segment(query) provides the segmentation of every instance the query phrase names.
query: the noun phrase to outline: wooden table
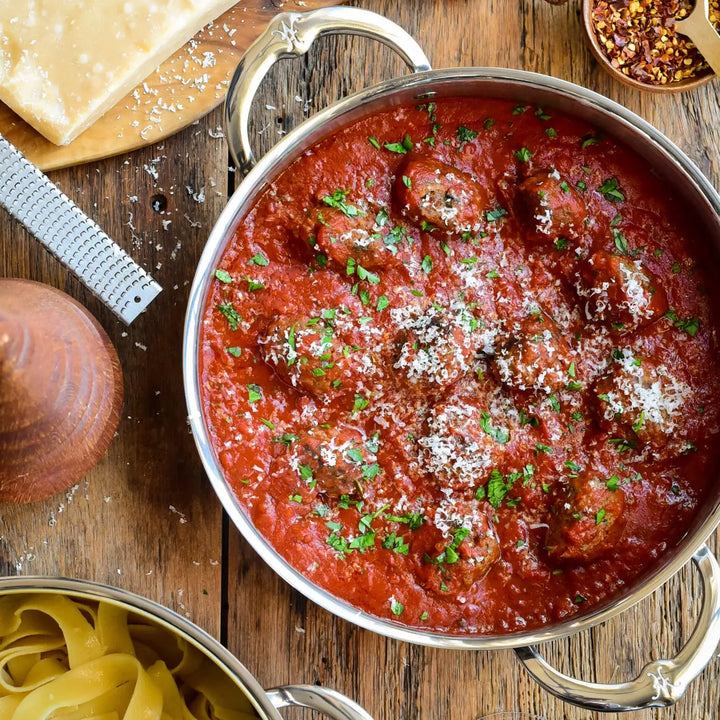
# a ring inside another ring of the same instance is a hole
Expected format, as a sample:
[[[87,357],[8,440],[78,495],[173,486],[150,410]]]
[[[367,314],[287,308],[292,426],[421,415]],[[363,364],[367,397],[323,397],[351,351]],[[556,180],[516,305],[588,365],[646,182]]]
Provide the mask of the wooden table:
[[[237,180],[229,169],[226,143],[217,131],[223,120],[220,109],[173,138],[132,154],[53,173],[53,180],[159,280],[166,290],[131,328],[125,328],[11,219],[0,214],[0,273],[50,283],[84,302],[106,328],[118,350],[125,376],[126,399],[119,430],[105,458],[77,487],[46,502],[25,506],[4,506],[0,511],[0,569],[3,574],[43,574],[81,577],[120,586],[171,607],[222,640],[266,687],[287,682],[311,682],[333,687],[360,701],[377,720],[469,720],[500,711],[523,710],[550,719],[586,720],[592,713],[561,704],[534,684],[510,652],[462,652],[424,649],[383,638],[337,619],[293,591],[262,562],[228,522],[202,470],[188,429],[181,377],[181,337],[188,290],[204,241]],[[426,50],[434,66],[497,65],[542,72],[582,84],[623,103],[661,129],[692,157],[716,187],[720,187],[720,86],[717,80],[692,93],[668,97],[641,94],[612,81],[594,62],[582,36],[578,0],[555,7],[538,0],[363,0],[358,5],[384,14],[410,30]],[[647,659],[675,653],[692,631],[700,592],[689,568],[659,592],[619,618],[589,632],[545,646],[546,655],[563,670],[605,683],[636,675]],[[363,39],[332,38],[320,41],[305,60],[279,64],[259,95],[253,119],[257,148],[265,150],[309,113],[343,95],[403,71],[402,63],[384,48]],[[714,661],[673,709],[638,713],[638,718],[690,719],[718,717],[720,705],[720,662]],[[168,202],[163,214],[152,209],[162,197]],[[287,0],[284,9],[297,9],[294,0]],[[297,710],[286,717],[310,717]]]

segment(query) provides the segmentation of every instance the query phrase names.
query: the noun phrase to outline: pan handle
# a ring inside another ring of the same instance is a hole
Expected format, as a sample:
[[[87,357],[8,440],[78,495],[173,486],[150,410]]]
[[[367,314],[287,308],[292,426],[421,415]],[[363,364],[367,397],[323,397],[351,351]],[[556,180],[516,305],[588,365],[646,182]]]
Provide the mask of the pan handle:
[[[294,707],[310,708],[323,713],[334,720],[374,720],[371,716],[359,705],[337,691],[313,685],[289,685],[275,688],[265,691],[268,697],[275,708]]]
[[[302,13],[281,13],[273,18],[266,29],[253,43],[244,54],[236,70],[229,87],[225,108],[226,133],[232,157],[238,169],[245,176],[256,163],[249,139],[248,124],[252,101],[264,77],[278,59],[303,56],[318,37],[330,34],[354,34],[378,40],[396,51],[413,71],[418,72],[430,69],[429,61],[420,47],[412,37],[398,25],[380,15],[370,11],[351,7],[330,7]]]
[[[563,701],[591,710],[606,712],[632,711],[653,707],[665,707],[673,704],[681,698],[691,681],[699,675],[714,656],[720,639],[720,565],[708,547],[704,545],[693,555],[693,561],[700,573],[703,583],[703,604],[697,626],[686,644],[675,658],[655,660],[646,665],[636,679],[625,683],[609,684],[589,683],[566,676],[549,665],[534,646],[518,648],[516,653],[527,670],[542,687]]]

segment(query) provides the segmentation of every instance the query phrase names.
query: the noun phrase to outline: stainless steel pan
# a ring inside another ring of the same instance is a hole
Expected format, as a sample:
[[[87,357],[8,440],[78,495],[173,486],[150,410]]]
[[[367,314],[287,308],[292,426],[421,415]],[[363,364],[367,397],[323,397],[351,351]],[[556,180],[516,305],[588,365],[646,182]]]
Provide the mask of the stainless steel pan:
[[[280,576],[310,599],[340,617],[391,638],[434,647],[465,649],[514,648],[524,665],[543,687],[566,702],[601,711],[620,711],[669,705],[677,701],[690,683],[711,660],[720,639],[720,567],[704,543],[720,522],[720,482],[678,544],[616,598],[567,620],[534,631],[492,636],[457,636],[414,629],[360,611],[311,583],[288,564],[255,529],[244,513],[224,476],[212,446],[202,410],[198,365],[200,324],[214,271],[236,227],[264,189],[302,153],[320,139],[364,116],[404,103],[458,96],[500,98],[551,108],[586,120],[599,130],[633,147],[652,171],[671,185],[693,215],[701,220],[720,257],[720,197],[687,156],[657,130],[619,104],[577,85],[534,73],[496,68],[461,68],[430,71],[427,59],[415,41],[396,25],[375,14],[353,8],[329,8],[306,13],[280,14],[246,53],[231,84],[226,108],[227,132],[232,153],[245,178],[211,232],[195,276],[186,317],[183,355],[185,388],[191,426],[202,461],[217,494],[233,522],[256,551]],[[320,34],[351,33],[371,37],[395,48],[415,73],[386,81],[347,98],[322,111],[291,132],[262,159],[255,161],[248,136],[248,119],[253,96],[269,67],[280,58],[302,55]],[[676,658],[651,661],[633,681],[607,685],[584,682],[562,675],[543,660],[534,644],[554,640],[588,628],[621,613],[660,587],[692,558],[701,575],[704,589],[703,607],[695,632]]]

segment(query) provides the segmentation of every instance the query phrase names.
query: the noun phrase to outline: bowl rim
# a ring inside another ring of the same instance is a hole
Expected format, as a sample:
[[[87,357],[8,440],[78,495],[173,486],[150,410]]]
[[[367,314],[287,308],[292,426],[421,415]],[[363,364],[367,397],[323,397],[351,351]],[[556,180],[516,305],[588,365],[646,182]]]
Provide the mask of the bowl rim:
[[[626,75],[612,65],[610,60],[603,50],[595,30],[592,17],[592,10],[596,0],[583,0],[583,29],[592,53],[602,68],[611,76],[627,86],[646,92],[658,94],[670,94],[693,90],[711,81],[716,75],[709,67],[696,76],[677,81],[673,81],[663,85],[658,84],[644,83],[630,76]]]
[[[260,684],[250,672],[227,648],[201,628],[169,608],[136,593],[94,581],[58,576],[21,575],[0,578],[0,597],[13,595],[37,593],[70,596],[93,601],[110,603],[142,616],[179,635],[219,666],[239,687],[261,718],[272,720],[282,720]]]
[[[620,614],[656,590],[686,564],[720,523],[720,498],[711,512],[691,534],[683,537],[672,557],[633,591],[571,619],[533,630],[501,635],[460,635],[423,630],[372,615],[353,606],[311,582],[284,559],[257,530],[245,514],[223,474],[213,448],[202,409],[199,366],[200,346],[200,329],[208,291],[216,264],[241,217],[261,191],[293,160],[307,147],[342,125],[338,121],[373,101],[385,101],[403,93],[415,93],[415,100],[430,98],[445,84],[468,82],[488,84],[509,83],[521,92],[531,90],[560,94],[565,100],[592,108],[621,127],[643,135],[684,177],[697,195],[711,208],[720,221],[720,196],[691,160],[671,141],[641,117],[605,96],[570,82],[528,71],[493,67],[463,67],[427,71],[391,79],[356,93],[320,111],[293,130],[261,158],[236,189],[212,230],[197,267],[188,302],[183,341],[183,374],[189,423],[203,465],[217,496],[233,523],[261,558],[292,587],[329,612],[363,628],[394,639],[431,647],[473,650],[515,648],[566,637]]]

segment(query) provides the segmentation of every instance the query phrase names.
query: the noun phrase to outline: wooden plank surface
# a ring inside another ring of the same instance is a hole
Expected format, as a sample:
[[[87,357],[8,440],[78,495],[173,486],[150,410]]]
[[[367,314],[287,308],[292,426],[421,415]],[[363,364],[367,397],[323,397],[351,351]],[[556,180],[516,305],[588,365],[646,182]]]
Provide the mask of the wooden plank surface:
[[[287,682],[318,682],[353,696],[379,720],[471,720],[502,711],[522,710],[550,720],[587,720],[596,714],[559,703],[537,687],[509,652],[465,652],[426,649],[382,638],[331,616],[285,585],[255,554],[231,526],[223,555],[223,520],[220,507],[201,469],[187,428],[181,378],[181,334],[188,288],[207,233],[222,209],[235,177],[228,172],[227,147],[216,131],[223,119],[218,109],[196,125],[163,142],[120,157],[53,173],[53,180],[159,279],[165,290],[130,330],[121,325],[16,224],[0,214],[0,274],[51,282],[86,304],[107,330],[119,352],[126,382],[126,402],[118,434],[105,458],[72,493],[28,506],[0,506],[0,571],[4,574],[61,574],[89,578],[138,592],[178,610],[218,637],[222,630],[228,645],[266,687]],[[538,0],[362,0],[354,4],[388,15],[416,36],[435,66],[500,65],[542,72],[583,84],[622,102],[664,131],[694,159],[716,187],[720,186],[720,86],[717,80],[692,94],[661,98],[637,93],[614,82],[597,67],[582,39],[578,3],[555,7]],[[620,618],[579,636],[547,645],[544,652],[558,667],[588,679],[614,681],[636,674],[648,658],[674,653],[692,630],[700,592],[692,572],[686,569],[664,589]],[[309,114],[342,95],[405,70],[386,48],[362,39],[325,38],[302,60],[281,62],[259,94],[252,122],[257,149],[264,150]],[[638,720],[716,719],[720,705],[720,664],[716,659],[673,709],[637,713]],[[310,718],[312,713],[284,711],[287,718]],[[297,3],[276,1],[286,9],[298,9]],[[152,210],[159,203],[168,203],[164,214]],[[223,594],[223,562],[227,576],[227,594]]]

